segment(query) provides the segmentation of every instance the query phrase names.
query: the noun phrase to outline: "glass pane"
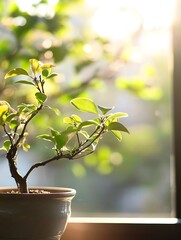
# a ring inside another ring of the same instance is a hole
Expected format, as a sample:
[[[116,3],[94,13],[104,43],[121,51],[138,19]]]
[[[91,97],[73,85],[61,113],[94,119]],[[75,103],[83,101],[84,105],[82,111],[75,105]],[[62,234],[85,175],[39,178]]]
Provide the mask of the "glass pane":
[[[48,1],[51,7],[47,8],[41,1],[28,1],[28,8],[21,1],[17,1],[20,10],[10,17],[12,10],[7,11],[6,16],[1,16],[3,25],[12,42],[18,37],[22,42],[24,54],[29,51],[24,60],[31,56],[55,62],[57,72],[61,72],[61,77],[57,80],[60,92],[53,86],[49,90],[52,96],[60,94],[59,102],[64,103],[61,113],[65,115],[72,110],[67,100],[80,93],[75,87],[81,85],[83,96],[89,96],[102,106],[115,106],[114,110],[128,113],[129,117],[122,120],[130,131],[130,135],[124,134],[121,144],[113,135],[105,136],[94,155],[90,155],[79,161],[72,162],[64,160],[50,164],[43,169],[38,169],[30,176],[29,185],[42,185],[70,187],[77,189],[77,195],[73,202],[73,216],[107,216],[124,217],[128,216],[155,217],[169,217],[173,213],[171,164],[172,146],[172,110],[171,106],[172,90],[172,54],[171,31],[174,4],[174,0],[113,0],[109,1],[97,0],[86,0],[84,1],[61,1]],[[21,153],[21,171],[26,171],[35,157],[40,160],[49,155],[49,149],[45,143],[45,149],[36,143],[34,150],[28,155]],[[14,185],[14,181],[8,181],[5,177],[6,161],[1,161],[1,185]],[[14,67],[18,64],[24,64],[21,53],[20,58],[13,58],[8,67]],[[22,14],[26,13],[32,21],[32,29],[28,24],[27,31],[21,32],[20,28],[27,25],[28,18]],[[14,54],[17,49],[7,49],[13,45],[3,41],[6,46],[4,54],[10,51]],[[46,129],[47,119],[43,118],[35,123],[40,127],[44,124]],[[3,91],[4,95],[12,99],[14,93]],[[58,20],[54,18],[56,11],[63,13]],[[8,59],[2,61],[5,70]],[[40,21],[34,25],[37,15]],[[45,32],[45,22],[49,28]],[[10,24],[13,20],[15,28]],[[19,94],[23,95],[23,91],[19,90]],[[65,91],[65,95],[61,95],[61,91]],[[9,27],[12,32],[8,31]],[[1,29],[2,33],[6,32]]]

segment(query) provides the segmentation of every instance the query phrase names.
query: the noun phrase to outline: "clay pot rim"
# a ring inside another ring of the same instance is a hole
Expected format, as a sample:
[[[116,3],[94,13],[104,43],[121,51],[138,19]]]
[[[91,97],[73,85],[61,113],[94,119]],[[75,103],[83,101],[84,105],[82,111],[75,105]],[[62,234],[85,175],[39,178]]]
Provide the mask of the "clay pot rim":
[[[34,199],[39,198],[45,198],[50,199],[55,198],[59,199],[64,198],[72,199],[75,195],[76,194],[76,190],[72,188],[57,187],[43,186],[30,186],[29,189],[36,190],[43,190],[47,192],[48,193],[21,193],[9,193],[9,192],[18,190],[16,189],[18,188],[10,187],[0,187],[0,199],[3,198],[19,198],[17,199],[32,198]]]

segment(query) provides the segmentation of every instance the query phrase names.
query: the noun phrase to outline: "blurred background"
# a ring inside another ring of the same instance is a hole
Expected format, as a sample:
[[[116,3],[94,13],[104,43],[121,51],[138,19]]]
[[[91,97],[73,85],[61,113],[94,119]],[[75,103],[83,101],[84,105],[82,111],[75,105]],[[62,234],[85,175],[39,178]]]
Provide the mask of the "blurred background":
[[[70,114],[73,110],[69,103],[71,97],[84,96],[94,99],[99,105],[108,106],[115,106],[115,111],[127,112],[129,116],[124,122],[131,132],[129,136],[125,134],[120,144],[111,134],[105,137],[94,154],[73,162],[65,160],[53,163],[43,168],[35,170],[30,177],[28,185],[42,185],[71,187],[77,189],[77,195],[73,202],[73,216],[158,217],[170,217],[173,213],[173,208],[172,143],[172,40],[171,34],[175,1],[171,0],[83,0],[31,0],[27,1],[13,0],[0,0],[0,100],[5,99],[15,106],[19,97],[21,102],[29,102],[34,101],[26,91],[32,91],[28,86],[11,85],[14,79],[4,81],[4,76],[7,71],[15,67],[29,68],[29,58],[36,58],[44,62],[49,62],[56,65],[54,71],[60,75],[48,83],[47,92],[50,106],[59,108],[61,114],[58,118],[50,113],[50,119],[43,114],[35,119],[31,127],[32,137],[28,140],[32,145],[30,152],[20,152],[19,167],[23,174],[33,162],[45,159],[51,154],[47,144],[38,140],[33,141],[33,134],[43,133],[51,123],[55,128],[62,127],[62,117]],[[0,165],[0,186],[14,185],[14,180],[7,176],[8,166],[5,157],[1,154]],[[1,146],[3,137],[1,136]]]

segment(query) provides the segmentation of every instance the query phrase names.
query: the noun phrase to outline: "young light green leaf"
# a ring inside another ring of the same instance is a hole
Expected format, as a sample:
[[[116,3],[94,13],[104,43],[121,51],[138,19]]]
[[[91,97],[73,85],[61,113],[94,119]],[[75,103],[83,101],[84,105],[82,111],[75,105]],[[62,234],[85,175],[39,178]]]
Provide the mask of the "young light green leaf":
[[[19,122],[17,120],[13,119],[12,119],[9,124],[10,129],[15,129],[19,124]]]
[[[34,94],[36,95],[35,96],[37,100],[40,104],[44,103],[46,101],[47,97],[45,94],[38,92]]]
[[[12,120],[13,118],[17,116],[17,113],[13,113],[9,114],[6,118],[6,122],[8,122]]]
[[[28,72],[22,68],[16,68],[10,71],[5,75],[5,79],[16,76],[23,75],[29,76]]]
[[[50,74],[50,75],[46,77],[48,79],[56,77],[58,74],[57,73],[54,73]]]
[[[60,116],[61,113],[59,109],[55,107],[51,107],[47,105],[44,107],[47,108],[54,112],[57,116]]]
[[[98,107],[101,111],[104,116],[106,114],[113,109],[115,107],[111,107],[109,108],[103,107],[98,105]]]
[[[76,98],[70,101],[72,105],[74,105],[77,109],[81,111],[86,112],[97,114],[98,114],[98,110],[96,104],[91,100],[87,98],[79,97],[80,98]]]
[[[101,119],[99,118],[95,118],[92,120],[98,124],[96,125],[101,125]]]
[[[60,110],[58,108],[52,107],[54,108],[49,108],[58,116],[62,115],[61,114]]]
[[[90,137],[88,133],[85,131],[80,130],[79,133],[80,134],[87,139]]]
[[[27,104],[23,103],[19,105],[18,108],[18,109],[20,113],[22,112],[26,113],[24,112],[31,112],[36,110],[37,109],[35,105],[33,104]]]
[[[8,151],[11,145],[11,144],[10,140],[6,140],[5,142],[4,140],[3,146],[4,147],[0,148],[0,150]]]
[[[23,150],[27,152],[30,148],[30,145],[26,143],[22,145]]]
[[[111,131],[116,138],[120,141],[122,140],[122,136],[120,132],[120,131],[113,130]]]
[[[56,66],[52,64],[46,63],[47,64],[43,64],[39,67],[41,67],[41,69],[49,69]]]
[[[116,112],[118,113],[110,114],[107,119],[107,120],[111,120],[116,119],[123,117],[127,117],[129,115],[127,113],[121,112]]]
[[[73,114],[72,116],[71,114],[71,118],[77,123],[81,123],[82,121],[82,119],[77,115]]]
[[[69,124],[75,126],[77,126],[78,123],[79,125],[82,121],[80,117],[76,115],[71,115],[71,117],[66,117],[63,119],[64,123]]]
[[[7,111],[8,113],[9,107],[7,102],[7,105],[5,101],[4,100],[2,104],[0,101],[0,117],[2,117]],[[4,102],[5,102],[5,103],[4,104]]]
[[[74,123],[73,119],[70,117],[65,117],[63,120],[64,123],[67,124],[73,125]]]
[[[51,133],[53,137],[54,135],[54,137],[60,133],[56,130],[52,128],[51,129]]]
[[[114,130],[124,132],[129,133],[129,130],[122,124],[118,122],[112,122],[108,125],[107,129],[110,130]]]
[[[21,80],[16,82],[17,83],[29,85],[31,85],[35,86],[34,83],[26,80]]]
[[[38,135],[37,138],[42,139],[48,141],[52,141],[50,142],[54,141],[54,137],[51,136],[47,134],[41,134],[43,135]]]
[[[94,125],[99,126],[99,125],[96,121],[92,120],[88,120],[86,121],[85,121],[79,124],[81,125],[78,126],[78,130],[80,130],[85,127],[90,127],[88,126]]]
[[[35,74],[36,74],[39,67],[40,63],[38,60],[34,59],[30,59],[29,61],[30,63],[31,69],[35,76]]]

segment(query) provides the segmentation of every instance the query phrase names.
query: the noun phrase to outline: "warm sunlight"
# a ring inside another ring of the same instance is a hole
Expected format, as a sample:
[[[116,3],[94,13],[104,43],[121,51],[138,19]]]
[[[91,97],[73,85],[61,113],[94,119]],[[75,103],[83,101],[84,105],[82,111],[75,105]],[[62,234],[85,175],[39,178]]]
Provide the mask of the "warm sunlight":
[[[117,0],[106,1],[100,0],[86,0],[87,5],[95,9],[95,13],[92,19],[92,26],[98,34],[101,34],[102,36],[117,39],[124,39],[128,37],[137,31],[141,28],[148,30],[168,27],[171,26],[173,19],[173,10],[175,2],[174,0],[151,0],[125,0],[121,1]]]
[[[93,15],[91,21],[92,27],[96,33],[104,37],[115,39],[120,39],[125,40],[133,34],[143,28],[146,30],[163,29],[171,26],[173,19],[173,9],[175,4],[175,0],[136,0],[122,0],[124,1],[116,0],[110,0],[106,1],[102,0],[85,0],[86,5],[93,10]],[[31,12],[36,10],[31,6],[41,1],[39,0],[32,0],[24,2],[20,0],[16,0],[16,1],[22,10]],[[47,14],[47,9],[42,3],[42,7],[35,11],[39,11],[38,15]],[[58,0],[48,0],[51,7],[55,6]],[[49,12],[48,14],[50,15],[53,13]]]

